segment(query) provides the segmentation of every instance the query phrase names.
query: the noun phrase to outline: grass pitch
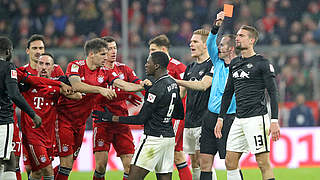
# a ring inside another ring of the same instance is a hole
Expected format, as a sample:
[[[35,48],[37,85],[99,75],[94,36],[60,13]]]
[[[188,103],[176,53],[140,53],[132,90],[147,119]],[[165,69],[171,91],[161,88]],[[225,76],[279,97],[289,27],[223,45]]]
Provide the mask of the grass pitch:
[[[320,180],[320,167],[318,168],[300,168],[294,169],[278,168],[274,169],[274,172],[276,179],[285,180]],[[262,179],[261,176],[260,171],[257,169],[245,169],[243,170],[242,170],[244,177],[245,180],[258,180]],[[69,180],[91,180],[93,175],[93,172],[72,172],[69,178]],[[113,180],[122,180],[123,171],[108,171],[106,174],[106,179]],[[226,171],[222,170],[218,170],[216,171],[218,179],[219,180],[226,180]],[[156,178],[154,173],[149,173],[147,177],[144,179],[149,180],[155,180]],[[179,180],[178,172],[174,171],[172,180]],[[25,173],[23,175],[23,179],[27,180],[27,177]]]

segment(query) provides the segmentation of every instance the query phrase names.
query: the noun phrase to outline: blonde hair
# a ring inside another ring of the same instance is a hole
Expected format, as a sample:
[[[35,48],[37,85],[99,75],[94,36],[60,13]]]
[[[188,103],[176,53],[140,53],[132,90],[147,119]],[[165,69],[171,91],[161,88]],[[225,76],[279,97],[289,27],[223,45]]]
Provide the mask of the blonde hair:
[[[210,32],[208,30],[204,29],[197,29],[199,30],[195,30],[193,33],[195,36],[196,34],[201,36],[201,39],[203,43],[206,43],[208,37]]]

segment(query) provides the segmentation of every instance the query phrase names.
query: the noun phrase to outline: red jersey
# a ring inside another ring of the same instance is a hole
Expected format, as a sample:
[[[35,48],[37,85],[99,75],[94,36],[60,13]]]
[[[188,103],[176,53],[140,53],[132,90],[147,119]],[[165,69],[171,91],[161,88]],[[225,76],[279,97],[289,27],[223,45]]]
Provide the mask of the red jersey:
[[[95,103],[95,97],[97,94],[90,93],[86,94],[82,93],[83,96],[81,100],[74,100],[61,96],[57,108],[58,114],[58,118],[59,122],[69,125],[76,128],[85,125],[85,123],[90,114]],[[73,76],[79,76],[81,79],[81,81],[87,84],[97,86],[102,86],[111,82],[118,77],[112,74],[104,68],[98,68],[95,70],[90,70],[87,65],[85,60],[75,60],[77,61],[70,62],[67,67],[66,74],[68,77]]]
[[[27,91],[22,93],[22,94],[28,103],[33,109],[42,119],[42,124],[40,128],[32,129],[33,123],[31,118],[25,113],[21,113],[21,127],[23,135],[23,139],[26,143],[31,144],[35,144],[44,146],[51,149],[53,141],[55,132],[54,131],[55,127],[56,115],[56,109],[55,107],[57,103],[60,92],[60,87],[56,86],[46,86],[49,91],[44,92],[42,88],[33,86]]]
[[[59,65],[55,64],[54,63],[54,68],[51,74],[51,78],[60,77],[58,76],[63,76],[64,74],[63,70],[62,69]],[[21,67],[23,67],[31,74],[36,76],[39,73],[35,70],[37,69],[31,69],[33,68],[29,65],[31,64],[27,64],[23,66]],[[21,68],[20,66],[19,68]]]
[[[182,80],[183,78],[186,67],[184,64],[177,60],[173,58],[170,58],[169,63],[167,67],[168,74],[174,78],[177,79]]]
[[[131,68],[126,65],[121,63],[115,62],[114,64],[114,68],[112,69],[105,68],[115,77],[117,76],[118,78],[123,80],[127,82],[136,83],[140,83],[141,80],[137,77],[135,73]],[[119,116],[128,116],[128,109],[127,105],[126,100],[119,100],[121,101],[116,100],[114,101],[108,101],[108,103],[96,105],[94,108],[96,110],[103,110],[103,106],[107,106],[107,107],[112,114]],[[115,90],[115,92],[119,92],[122,91],[122,90],[112,85],[113,86],[111,86],[107,84],[104,86],[107,87],[111,88]]]

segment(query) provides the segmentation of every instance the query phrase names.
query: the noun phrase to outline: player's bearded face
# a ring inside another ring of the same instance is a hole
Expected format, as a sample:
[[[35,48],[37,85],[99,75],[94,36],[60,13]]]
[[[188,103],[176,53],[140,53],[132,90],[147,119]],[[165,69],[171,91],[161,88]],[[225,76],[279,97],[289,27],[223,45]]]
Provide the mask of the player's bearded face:
[[[245,30],[241,29],[237,32],[236,39],[235,38],[236,42],[236,48],[239,50],[245,50],[249,48],[251,46],[250,43],[252,40],[252,38],[249,38],[249,32]]]
[[[39,40],[35,40],[37,41],[34,41],[30,43],[30,47],[26,49],[26,53],[30,56],[30,58],[33,62],[37,63],[40,56],[42,54],[45,52],[45,49],[43,41]]]
[[[196,58],[202,55],[206,49],[205,46],[206,46],[206,42],[202,42],[201,35],[197,34],[194,34],[191,39],[190,42],[191,56],[194,58]]]
[[[47,78],[51,77],[51,74],[53,70],[54,65],[53,60],[50,56],[40,56],[37,66],[37,70],[38,74],[39,77],[43,77]]]
[[[151,58],[151,56],[149,56],[145,65],[146,74],[149,75],[154,75],[155,69],[154,64]]]

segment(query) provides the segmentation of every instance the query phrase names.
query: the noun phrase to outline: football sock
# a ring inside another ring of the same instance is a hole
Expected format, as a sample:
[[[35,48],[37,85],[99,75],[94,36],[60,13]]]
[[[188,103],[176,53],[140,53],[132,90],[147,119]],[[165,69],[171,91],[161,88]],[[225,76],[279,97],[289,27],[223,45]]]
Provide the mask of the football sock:
[[[41,179],[32,178],[30,175],[28,179],[31,180],[39,180]]]
[[[43,176],[43,180],[54,180],[54,176]]]
[[[275,180],[275,178],[269,178],[271,179],[267,179],[270,180]]]
[[[212,172],[207,172],[201,171],[200,178],[200,180],[212,180]]]
[[[4,165],[0,164],[0,179],[2,179],[2,177],[4,169]]]
[[[95,170],[93,178],[93,180],[104,180],[105,178],[105,173],[101,173]]]
[[[129,174],[128,174],[124,172],[123,179],[124,180],[128,180]]]
[[[54,177],[56,177],[58,173],[60,165],[57,166],[53,169],[54,173]]]
[[[17,180],[21,180],[22,179],[21,175],[20,168],[16,168],[16,176]]]
[[[179,176],[180,180],[192,180],[192,175],[190,170],[186,162],[182,162],[184,163],[177,164],[176,166],[178,170],[179,174]]]
[[[200,172],[200,167],[196,168],[192,168],[192,179],[195,180],[199,180],[200,179],[200,175],[201,171]]]
[[[227,170],[227,179],[230,180],[242,180],[243,178],[242,179],[242,174],[240,170],[238,169],[234,169],[236,170]]]
[[[68,180],[68,177],[72,169],[70,168],[60,166],[59,169],[57,176],[54,178],[57,180]]]

